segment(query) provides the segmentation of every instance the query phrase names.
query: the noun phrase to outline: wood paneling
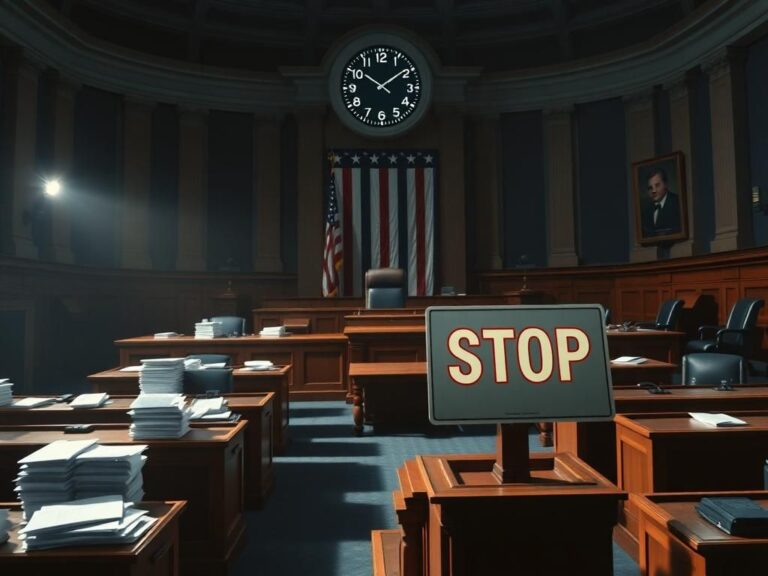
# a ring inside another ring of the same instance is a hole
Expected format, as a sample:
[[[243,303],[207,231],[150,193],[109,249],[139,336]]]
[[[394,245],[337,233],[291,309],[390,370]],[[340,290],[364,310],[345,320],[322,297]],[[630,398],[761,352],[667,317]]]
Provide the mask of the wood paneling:
[[[195,321],[217,314],[231,314],[234,310],[221,308],[228,301],[221,299],[230,284],[232,293],[241,296],[242,308],[237,314],[249,317],[251,308],[270,295],[291,293],[295,285],[295,276],[274,274],[231,274],[175,273],[152,271],[126,271],[59,265],[0,258],[0,311],[22,303],[30,323],[25,344],[25,371],[22,377],[14,377],[15,393],[69,392],[82,390],[88,374],[107,369],[118,363],[117,351],[112,342],[119,338],[170,330],[191,335]]]
[[[768,299],[768,247],[741,251],[646,263],[606,266],[530,270],[526,272],[528,287],[552,295],[558,303],[584,303],[597,302],[612,308],[612,321],[619,322],[628,320],[647,321],[655,319],[660,302],[671,297],[684,299],[685,307],[681,327],[691,338],[696,336],[696,328],[701,324],[724,324],[732,306],[738,298],[753,297]],[[521,283],[522,271],[505,270],[479,273],[476,279],[478,290],[483,293],[502,293]],[[758,318],[759,341],[762,347],[756,354],[762,358],[768,357],[768,309],[763,308]]]

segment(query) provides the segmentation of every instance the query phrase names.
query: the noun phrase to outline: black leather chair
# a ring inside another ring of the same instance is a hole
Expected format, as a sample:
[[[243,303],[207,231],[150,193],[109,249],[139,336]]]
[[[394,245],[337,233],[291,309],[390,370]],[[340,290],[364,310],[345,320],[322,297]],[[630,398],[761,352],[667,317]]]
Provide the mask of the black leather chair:
[[[640,322],[635,324],[636,327],[668,331],[676,328],[678,320],[684,304],[682,300],[673,299],[662,302],[654,322]]]
[[[720,385],[723,380],[730,384],[742,384],[747,383],[747,364],[742,356],[733,354],[711,353],[691,353],[682,357],[682,385],[704,385],[713,386]]]
[[[609,308],[604,308],[604,322],[606,326],[610,324],[611,322],[611,309]]]
[[[241,336],[245,334],[245,325],[246,323],[245,318],[234,316],[216,316],[209,319],[213,322],[219,322],[222,324],[223,330],[225,336]]]
[[[229,355],[223,354],[192,354],[185,357],[188,359],[199,359],[202,364],[206,364],[223,363],[227,366],[231,366],[231,359]]]
[[[397,268],[379,268],[368,270],[365,275],[365,284],[366,308],[402,308],[405,304],[405,277],[404,270]]]
[[[732,308],[725,326],[700,326],[698,332],[698,340],[692,340],[688,342],[686,348],[686,352],[714,352],[736,354],[748,357],[752,351],[752,332],[755,327],[759,310],[764,306],[764,299],[739,299]]]
[[[185,394],[204,394],[216,391],[223,394],[232,392],[233,386],[232,368],[209,368],[198,370],[187,370],[184,372],[183,385],[183,390]]]

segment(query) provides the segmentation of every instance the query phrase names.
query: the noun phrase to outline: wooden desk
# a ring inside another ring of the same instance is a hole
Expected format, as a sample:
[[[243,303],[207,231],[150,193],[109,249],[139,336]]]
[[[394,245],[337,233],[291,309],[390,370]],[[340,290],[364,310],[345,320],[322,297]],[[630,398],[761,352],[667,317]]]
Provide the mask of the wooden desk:
[[[427,369],[426,362],[364,362],[349,364],[349,375],[352,385],[354,433],[362,434],[364,421],[374,425],[386,423],[399,423],[412,421],[427,422],[427,390],[426,381]]]
[[[274,421],[273,406],[274,395],[270,393],[264,394],[230,394],[226,396],[230,408],[241,415],[248,423],[244,431],[244,464],[245,468],[244,487],[245,506],[249,509],[256,509],[261,507],[274,486],[273,445],[273,425]],[[59,403],[35,409],[21,409],[9,407],[0,407],[0,425],[9,426],[97,423],[104,424],[130,424],[132,420],[127,413],[136,396],[111,396],[112,403],[99,408],[85,409],[73,409],[68,404]],[[192,427],[216,427],[233,425],[228,423],[214,422],[191,422]]]
[[[617,484],[621,489],[631,493],[716,491],[721,490],[754,490],[763,488],[763,468],[768,452],[768,412],[737,412],[738,417],[748,422],[748,426],[728,428],[711,427],[693,420],[686,414],[616,415]],[[630,554],[637,557],[637,542],[639,531],[637,505],[632,501],[627,501],[619,514],[619,528],[616,533],[617,542]]]
[[[348,337],[350,350],[349,357],[351,362],[414,361],[421,361],[426,359],[426,328],[424,324],[412,325],[376,324],[371,323],[363,325],[347,326],[343,333]],[[648,330],[632,332],[621,332],[609,329],[606,333],[611,358],[622,356],[641,356],[675,365],[680,363],[680,342],[685,334],[681,332]]]
[[[370,325],[423,325],[425,321],[424,313],[392,313],[362,314],[349,315],[344,317],[345,327],[352,327]]]
[[[610,366],[613,386],[636,386],[637,382],[650,381],[662,385],[669,385],[672,381],[672,376],[678,368],[678,364],[648,358],[645,362],[639,364],[611,362]]]
[[[0,503],[0,508],[10,508],[9,518],[12,524],[8,541],[0,546],[0,573],[5,575],[44,576],[71,574],[82,576],[177,576],[179,572],[179,520],[186,506],[185,501],[139,502],[135,507],[149,511],[149,515],[158,519],[145,535],[132,545],[116,546],[78,546],[28,552],[23,550],[17,532],[22,520],[22,513],[19,502]]]
[[[142,358],[163,357],[183,357],[190,354],[213,353],[230,355],[232,365],[242,365],[249,360],[270,360],[275,364],[292,366],[289,383],[291,396],[295,399],[315,400],[322,399],[345,399],[348,390],[347,375],[347,338],[341,334],[303,334],[275,338],[271,337],[247,336],[230,338],[196,339],[190,336],[162,339],[146,336],[114,341],[120,352],[120,366],[137,365]]]
[[[256,333],[266,326],[286,324],[292,318],[309,318],[311,333],[341,333],[345,327],[345,317],[350,315],[377,313],[373,310],[366,309],[363,298],[357,297],[322,298],[290,297],[288,298],[271,298],[265,301],[263,307],[252,310],[253,327]],[[389,312],[422,314],[430,306],[506,305],[541,303],[552,298],[544,293],[532,290],[506,292],[505,294],[465,295],[407,296],[406,307],[395,309],[383,309],[385,313]]]
[[[351,362],[349,366],[349,375],[353,408],[354,432],[359,435],[363,429],[363,422],[372,424],[393,423],[400,423],[404,421],[414,421],[427,422],[427,364],[423,361],[415,362]],[[611,365],[612,379],[635,380],[631,375],[639,365]],[[545,436],[544,445],[552,445],[551,436],[551,423],[546,423],[539,426]],[[615,459],[611,467],[596,468],[609,478],[615,479]],[[650,360],[651,369],[668,370],[671,364]],[[603,454],[606,445],[615,453],[612,436],[609,443],[602,442],[598,453]],[[639,398],[643,394],[650,396],[645,390],[629,389],[629,394]],[[574,442],[564,444],[563,450],[576,452]],[[614,396],[625,397],[620,389],[615,389]],[[573,423],[558,423],[558,425],[576,425]],[[765,388],[766,398],[768,400],[768,388]],[[748,394],[752,398],[760,395]],[[567,434],[575,434],[569,430]]]
[[[273,393],[274,446],[278,454],[286,450],[289,439],[288,431],[289,419],[289,382],[291,370],[291,366],[282,366],[275,370],[263,371],[255,371],[244,369],[234,369],[233,374],[233,390],[234,394],[249,393]],[[87,376],[93,392],[107,392],[110,396],[121,395],[134,395],[138,393],[139,374],[135,372],[124,372],[117,368],[104,371]]]
[[[181,520],[181,570],[182,574],[225,575],[229,564],[242,544],[245,527],[243,509],[243,445],[246,422],[240,422],[233,426],[214,426],[206,428],[194,428],[180,440],[151,440],[133,441],[128,434],[128,427],[123,425],[96,425],[95,431],[85,434],[64,434],[58,426],[0,427],[0,500],[15,500],[13,480],[18,474],[18,460],[49,443],[61,439],[97,439],[103,444],[148,444],[146,463],[143,470],[145,496],[147,500],[187,500],[188,507]]]
[[[740,386],[729,392],[719,392],[708,386],[694,387],[666,387],[670,394],[650,394],[647,390],[634,388],[614,388],[616,412],[622,414],[664,413],[670,412],[683,413],[691,411],[712,412],[721,411],[768,410],[768,386]],[[616,436],[614,422],[554,422],[554,445],[557,452],[572,452],[609,479],[615,482],[617,478],[616,459]]]
[[[681,356],[681,343],[686,336],[684,332],[674,331],[644,330],[624,332],[617,330],[606,330],[611,359],[621,356],[640,356],[679,365]]]
[[[631,493],[630,498],[639,512],[639,559],[640,571],[643,576],[751,576],[768,572],[768,538],[743,538],[731,536],[715,527],[699,516],[694,507],[704,496],[740,496],[752,498],[765,508],[768,508],[768,491],[750,492],[710,492],[637,495]]]
[[[495,455],[458,455],[420,456],[405,462],[398,472],[401,488],[392,495],[401,529],[400,553],[402,569],[401,576],[429,575],[464,576],[507,574],[585,574],[592,576],[613,575],[612,528],[616,521],[617,503],[627,496],[572,455],[533,454],[530,459],[533,481],[529,483],[498,484],[490,476]]]

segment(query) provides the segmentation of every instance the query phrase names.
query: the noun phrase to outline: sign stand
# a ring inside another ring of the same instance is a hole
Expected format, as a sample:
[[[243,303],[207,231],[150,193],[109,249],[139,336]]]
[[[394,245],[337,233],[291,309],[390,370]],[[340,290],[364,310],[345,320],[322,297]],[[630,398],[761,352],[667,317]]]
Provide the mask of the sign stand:
[[[497,424],[496,445],[496,460],[493,466],[492,476],[501,484],[530,482],[529,450],[528,433],[529,424],[521,423],[514,423],[510,424]]]

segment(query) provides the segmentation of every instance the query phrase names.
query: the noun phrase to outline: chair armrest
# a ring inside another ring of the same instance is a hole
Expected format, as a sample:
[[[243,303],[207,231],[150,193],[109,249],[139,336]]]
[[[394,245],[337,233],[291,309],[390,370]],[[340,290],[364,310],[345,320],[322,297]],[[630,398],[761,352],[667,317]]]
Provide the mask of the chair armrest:
[[[736,343],[736,346],[742,346],[746,338],[749,336],[750,330],[746,329],[728,329],[724,328],[719,330],[716,335],[716,341],[718,349],[720,348],[724,341],[730,340],[730,342],[726,342],[726,344],[732,344],[735,339]],[[728,336],[733,336],[736,338],[728,338]]]
[[[634,326],[640,328],[645,328],[656,329],[660,327],[660,325],[655,322],[638,322],[634,324]]]
[[[698,332],[698,337],[700,340],[707,339],[707,335],[708,333],[710,338],[716,337],[716,333],[720,330],[724,329],[724,326],[704,325],[699,327]]]

